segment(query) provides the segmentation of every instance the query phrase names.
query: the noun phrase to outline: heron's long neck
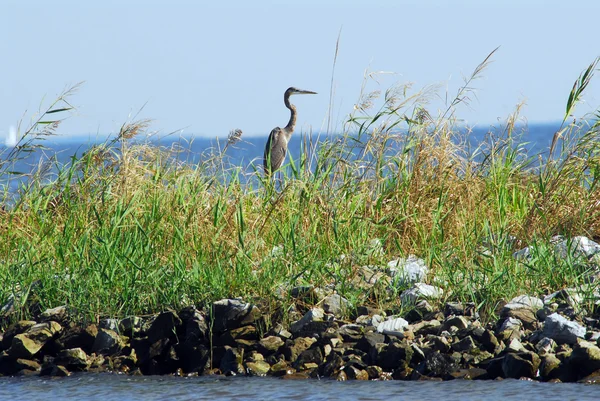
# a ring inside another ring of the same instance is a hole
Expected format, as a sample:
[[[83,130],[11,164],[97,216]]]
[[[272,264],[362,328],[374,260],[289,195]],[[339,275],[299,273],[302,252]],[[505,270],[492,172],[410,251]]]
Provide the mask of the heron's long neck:
[[[289,140],[294,130],[296,122],[297,114],[296,107],[292,104],[291,104],[289,100],[289,96],[286,96],[284,99],[285,106],[290,110],[290,118],[288,123],[284,129],[285,130],[287,139]]]

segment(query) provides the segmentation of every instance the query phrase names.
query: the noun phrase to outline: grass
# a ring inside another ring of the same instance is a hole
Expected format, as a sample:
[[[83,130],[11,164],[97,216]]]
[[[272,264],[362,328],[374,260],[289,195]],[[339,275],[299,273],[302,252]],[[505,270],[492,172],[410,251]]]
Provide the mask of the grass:
[[[234,131],[222,151],[207,156],[197,166],[179,162],[174,151],[132,141],[149,127],[149,121],[128,122],[114,138],[61,167],[51,183],[40,172],[21,185],[17,201],[11,204],[9,191],[5,188],[0,231],[0,306],[12,300],[15,313],[2,321],[26,318],[43,309],[66,304],[76,318],[92,322],[100,318],[142,315],[193,304],[202,307],[220,298],[241,296],[272,312],[285,313],[295,301],[289,297],[289,289],[298,285],[328,286],[349,299],[353,306],[368,304],[394,312],[401,311],[399,294],[404,288],[366,290],[356,283],[360,265],[385,266],[391,259],[412,254],[424,258],[432,270],[429,281],[444,288],[444,299],[474,302],[486,320],[492,318],[499,303],[519,294],[542,295],[567,287],[581,288],[593,266],[573,253],[566,258],[557,258],[549,244],[552,235],[600,237],[600,130],[599,115],[569,119],[594,73],[598,59],[577,79],[570,95],[562,126],[555,136],[549,155],[527,154],[517,128],[520,106],[501,129],[472,150],[455,114],[475,95],[471,86],[491,60],[493,52],[476,69],[443,111],[428,110],[430,99],[438,93],[434,86],[416,92],[409,84],[390,88],[384,93],[362,91],[361,100],[347,121],[342,134],[316,143],[310,136],[291,140],[303,142],[302,158],[289,162],[278,184],[265,180],[259,170],[245,171],[228,163],[225,152],[242,134]],[[0,168],[5,177],[12,163],[33,147],[39,139],[60,129],[60,120],[47,118],[70,112],[69,89],[24,131],[20,146],[6,156]],[[514,259],[512,253],[531,244],[533,257],[526,261]]]

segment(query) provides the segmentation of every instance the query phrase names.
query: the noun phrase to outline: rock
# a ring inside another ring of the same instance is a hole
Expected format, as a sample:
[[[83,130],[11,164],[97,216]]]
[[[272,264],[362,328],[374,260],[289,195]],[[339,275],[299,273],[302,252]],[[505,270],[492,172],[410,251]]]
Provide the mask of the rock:
[[[118,319],[112,318],[106,318],[108,319],[104,319],[100,320],[99,324],[99,328],[101,328],[114,331],[118,333],[119,331],[119,323]]]
[[[469,327],[469,321],[467,317],[463,316],[454,316],[446,319],[443,324],[443,330],[450,330],[451,327],[455,327],[459,330],[461,330],[465,329]]]
[[[64,306],[59,306],[54,308],[48,309],[41,313],[40,317],[40,321],[43,322],[53,321],[58,322],[63,322],[67,320],[68,316],[67,308],[63,305]]]
[[[123,319],[119,321],[117,326],[120,333],[130,337],[139,332],[142,326],[143,320],[139,317],[135,316],[131,316]]]
[[[352,280],[352,284],[357,287],[371,290],[374,286],[378,286],[387,287],[391,281],[391,278],[383,272],[379,271],[379,267],[375,266],[362,266],[357,269],[356,276]]]
[[[344,362],[341,356],[334,352],[331,352],[326,358],[323,364],[321,364],[319,368],[319,372],[322,376],[327,377],[333,377],[338,374],[340,370],[344,364]]]
[[[420,259],[413,255],[409,255],[408,258],[401,258],[393,260],[388,263],[388,270],[391,277],[398,286],[404,286],[423,281],[429,272],[429,268],[426,265],[424,260]]]
[[[295,369],[291,368],[287,362],[283,360],[280,360],[271,366],[271,374],[276,377],[293,374],[295,371]]]
[[[600,369],[600,348],[591,342],[585,341],[580,341],[576,347],[575,346],[569,360],[569,365],[571,369],[577,372],[579,378],[587,376]]]
[[[174,338],[178,327],[181,326],[182,322],[178,315],[172,311],[166,311],[161,313],[155,318],[147,332],[148,340],[150,343],[154,343],[159,340],[163,339]]]
[[[344,341],[349,342],[355,342],[363,337],[363,327],[359,325],[353,324],[345,324],[338,329],[338,334],[342,337]]]
[[[375,361],[377,357],[377,344],[385,344],[385,336],[378,332],[369,331],[369,332],[364,333],[362,337],[356,342],[355,348],[364,352],[368,354],[372,361]]]
[[[246,303],[239,299],[224,299],[219,301],[214,302],[212,306],[212,310],[211,314],[213,323],[213,331],[220,333],[227,329],[237,328],[243,326],[254,323],[262,314],[259,308],[253,305]]]
[[[444,377],[457,370],[457,367],[452,359],[447,355],[442,354],[438,352],[432,352],[427,355],[426,360],[419,364],[417,369],[420,374],[435,377]]]
[[[10,326],[3,334],[0,344],[1,345],[0,350],[4,350],[9,348],[15,335],[23,333],[36,324],[36,321],[31,321],[21,320]]]
[[[392,342],[388,344],[377,344],[376,360],[375,364],[384,369],[395,369],[408,366],[412,358],[414,351],[410,346],[396,342]]]
[[[354,366],[344,366],[344,371],[346,374],[347,379],[352,380],[369,380],[369,374],[364,370],[358,368]]]
[[[237,349],[227,346],[225,346],[225,353],[221,359],[220,368],[221,372],[228,376],[234,376],[240,374],[244,374],[245,372],[242,362],[242,357],[240,353]]]
[[[370,365],[365,369],[368,375],[368,379],[374,380],[381,379],[384,375],[383,369],[381,367],[374,365]]]
[[[299,337],[294,340],[289,346],[285,345],[283,353],[288,361],[295,361],[298,357],[304,350],[308,349],[316,342],[316,338],[304,337]]]
[[[291,324],[290,331],[294,334],[296,334],[302,330],[311,323],[315,322],[319,322],[323,321],[324,317],[324,310],[320,308],[313,308],[307,312],[301,319]]]
[[[521,295],[512,299],[503,307],[503,311],[506,311],[516,309],[526,308],[534,310],[534,312],[544,307],[544,302],[539,298],[526,295]]]
[[[98,330],[95,324],[91,324],[84,328],[76,326],[71,327],[64,332],[57,342],[58,348],[60,349],[81,348],[85,353],[90,353],[94,343]]]
[[[519,353],[507,353],[504,358],[502,365],[502,369],[504,377],[518,379],[522,377],[534,378],[540,363],[540,359],[538,355],[530,352],[521,352]]]
[[[122,349],[124,345],[123,341],[117,333],[111,330],[105,329],[99,329],[99,330],[92,347],[92,352],[101,354],[106,355],[111,355],[116,353]]]
[[[306,366],[310,363],[314,363],[318,367],[323,361],[323,353],[319,347],[315,346],[315,347],[310,348],[301,352],[293,364],[293,367],[298,370],[303,370],[312,367]]]
[[[439,299],[443,295],[443,291],[441,288],[419,282],[414,284],[411,288],[402,292],[401,297],[401,301],[403,306],[415,305],[418,300],[423,299]]]
[[[19,371],[28,370],[34,372],[38,372],[41,370],[41,366],[37,361],[18,358],[14,363],[14,368],[13,366],[14,371]]]
[[[439,320],[423,320],[417,323],[410,325],[412,330],[415,335],[420,335],[425,336],[429,334],[435,334],[439,333],[442,325]]]
[[[480,336],[479,341],[485,350],[494,354],[497,355],[502,349],[499,342],[494,334],[491,330],[485,329]]]
[[[513,338],[510,342],[507,348],[509,352],[517,353],[526,351],[525,347],[523,345],[519,339],[515,338]]]
[[[444,307],[444,317],[448,317],[456,315],[464,315],[465,309],[462,303],[458,302],[447,302]]]
[[[180,362],[181,367],[185,373],[202,373],[207,366],[211,356],[211,353],[206,345],[197,343],[192,341],[186,342],[179,344],[176,348],[177,355]]]
[[[59,323],[52,321],[43,323],[39,323],[32,326],[24,333],[18,334],[13,337],[11,346],[8,351],[9,355],[14,358],[19,358],[30,359],[39,352],[42,347],[51,339],[58,335],[63,330]]]
[[[337,317],[341,317],[347,313],[350,305],[347,299],[337,294],[332,294],[325,297],[322,302],[323,308],[325,312],[332,314]]]
[[[550,338],[546,337],[544,337],[536,343],[535,347],[538,353],[538,355],[543,356],[547,354],[553,353],[556,348],[556,342]]]
[[[259,351],[265,355],[270,355],[275,353],[284,345],[284,341],[280,337],[276,336],[270,336],[262,338],[259,342]]]
[[[515,318],[509,317],[504,320],[501,325],[498,331],[498,335],[501,339],[505,341],[509,341],[515,338],[519,339],[521,336],[521,329],[523,324],[520,320]]]
[[[538,298],[525,295],[521,295],[512,299],[511,301],[504,306],[501,312],[501,318],[506,318],[508,317],[515,318],[521,321],[526,329],[532,330],[536,328],[537,324],[537,311],[543,308],[544,304],[542,300]]]
[[[264,361],[258,360],[259,361],[250,362],[246,362],[245,365],[247,373],[252,376],[266,376],[268,372],[269,372],[271,367],[268,363]]]
[[[70,376],[71,374],[64,366],[51,363],[52,364],[47,364],[43,365],[40,372],[40,376],[66,377]]]
[[[575,322],[570,321],[557,313],[554,313],[549,315],[544,322],[542,333],[544,336],[552,339],[559,343],[575,344],[578,338],[585,338],[586,328]]]
[[[62,365],[68,369],[72,371],[84,371],[89,365],[88,357],[86,353],[80,348],[74,348],[70,349],[66,349],[61,351],[57,354],[55,362],[60,365]]]
[[[600,253],[600,244],[597,243],[584,236],[578,236],[571,239],[566,239],[559,242],[555,245],[555,251],[563,258],[567,258],[569,254],[571,254],[577,257],[583,257],[590,258],[599,253]]]
[[[452,343],[452,348],[454,351],[461,352],[468,352],[477,347],[471,336],[466,336],[458,342],[453,344]]]
[[[539,373],[541,378],[546,381],[562,377],[561,366],[562,361],[553,354],[549,353],[544,355],[541,359],[540,368],[540,372]]]
[[[384,334],[402,338],[404,337],[404,328],[408,328],[409,324],[405,319],[399,317],[395,318],[391,318],[381,323],[377,327],[377,332]]]

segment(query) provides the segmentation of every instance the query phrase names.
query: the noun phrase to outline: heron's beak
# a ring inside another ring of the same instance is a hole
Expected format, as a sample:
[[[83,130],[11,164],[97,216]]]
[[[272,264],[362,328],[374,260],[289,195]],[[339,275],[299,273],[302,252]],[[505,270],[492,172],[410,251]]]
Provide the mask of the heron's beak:
[[[317,92],[310,91],[306,90],[301,90],[299,89],[295,91],[294,94],[317,94]]]

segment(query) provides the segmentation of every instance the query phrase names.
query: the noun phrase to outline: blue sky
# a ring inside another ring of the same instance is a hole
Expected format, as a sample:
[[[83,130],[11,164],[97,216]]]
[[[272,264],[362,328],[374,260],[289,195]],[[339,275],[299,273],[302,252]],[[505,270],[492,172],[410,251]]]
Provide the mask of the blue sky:
[[[153,119],[152,129],[164,133],[182,129],[184,133],[206,136],[224,136],[233,128],[240,128],[248,135],[267,135],[274,126],[287,124],[288,112],[281,103],[284,90],[290,86],[317,91],[319,95],[292,98],[299,109],[297,129],[319,131],[326,126],[335,42],[341,29],[340,47],[334,79],[333,126],[339,129],[358,98],[365,70],[395,72],[369,84],[369,89],[385,89],[397,83],[414,82],[415,89],[432,84],[441,84],[440,97],[431,104],[431,113],[442,107],[446,90],[451,96],[482,59],[497,46],[501,47],[481,80],[476,81],[477,95],[470,108],[460,108],[458,115],[471,125],[487,125],[506,118],[520,100],[527,101],[522,114],[530,123],[561,120],[573,80],[600,53],[597,28],[600,2],[595,0],[552,1],[382,1],[221,1],[52,1],[3,0],[0,5],[0,74],[2,81],[0,96],[0,137],[23,116],[27,122],[43,100],[53,99],[66,85],[86,81],[71,101],[78,107],[77,113],[59,128],[63,135],[115,133],[120,125],[144,106],[138,117]],[[592,85],[578,113],[592,112],[600,104],[599,85]]]

